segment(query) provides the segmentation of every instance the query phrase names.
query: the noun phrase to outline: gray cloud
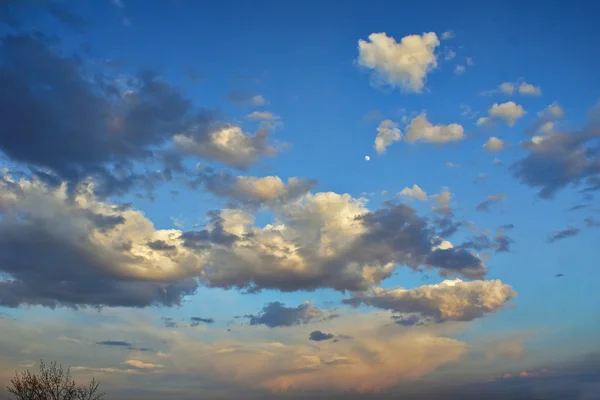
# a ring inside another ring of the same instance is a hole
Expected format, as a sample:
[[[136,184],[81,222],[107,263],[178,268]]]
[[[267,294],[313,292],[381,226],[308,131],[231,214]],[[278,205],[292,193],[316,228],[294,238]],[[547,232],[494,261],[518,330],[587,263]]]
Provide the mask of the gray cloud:
[[[259,106],[263,105],[267,102],[261,95],[240,90],[233,90],[227,94],[227,100],[234,104],[242,106]]]
[[[525,157],[511,165],[511,170],[515,178],[529,187],[539,189],[539,196],[548,199],[553,198],[558,191],[569,186],[576,187],[587,181],[587,187],[582,190],[592,191],[596,189],[595,182],[600,182],[600,146],[598,142],[600,138],[600,125],[597,115],[600,111],[600,106],[596,105],[590,114],[590,120],[581,131],[570,133],[555,133],[535,137],[521,144],[528,153]]]
[[[297,307],[285,307],[285,305],[279,302],[272,302],[265,305],[260,313],[255,315],[247,315],[244,317],[250,319],[250,325],[265,325],[271,328],[304,324],[320,321],[337,317],[337,315],[314,307],[310,302],[306,302]]]
[[[178,325],[176,321],[173,318],[169,317],[162,317],[165,327],[170,328],[176,328]]]
[[[309,340],[314,341],[325,341],[334,338],[334,335],[330,333],[326,333],[319,330],[318,330],[311,332],[309,336]]]
[[[104,341],[96,342],[96,344],[101,345],[110,346],[125,347],[129,348],[132,347],[132,344],[127,342],[122,341],[118,341],[106,340],[108,341]]]
[[[95,342],[96,345],[99,345],[111,347],[122,348],[133,351],[148,352],[154,351],[152,349],[148,348],[137,348],[133,346],[133,344],[124,341],[106,340],[107,341],[103,341]]]
[[[494,195],[487,196],[487,197],[484,201],[477,205],[476,210],[479,211],[489,211],[489,208],[493,205],[498,203],[502,201],[506,198],[506,194],[492,194]]]
[[[211,324],[215,322],[213,318],[207,318],[195,317],[191,317],[190,319],[191,323],[192,324],[190,325],[194,327],[199,325],[202,323],[207,324]]]
[[[591,217],[586,217],[584,221],[586,223],[586,227],[590,228],[599,227],[600,227],[600,221],[598,221],[593,217],[589,216]]]
[[[246,168],[262,157],[275,154],[277,150],[269,144],[269,133],[263,129],[253,135],[246,135],[239,127],[223,122],[217,112],[205,109],[198,109],[174,87],[160,78],[156,73],[148,71],[125,77],[108,70],[100,72],[95,70],[94,64],[80,55],[59,55],[58,42],[41,34],[16,34],[3,37],[0,47],[0,83],[4,93],[0,100],[0,118],[3,122],[0,131],[0,150],[13,161],[27,165],[40,179],[56,183],[64,180],[76,184],[91,176],[96,180],[96,195],[124,194],[136,186],[150,191],[155,184],[170,180],[175,172],[183,172],[182,160],[186,155],[216,161],[238,168]],[[151,159],[164,165],[161,172],[146,172],[140,163]],[[58,12],[63,9],[52,6],[51,11],[65,19],[69,13]]]
[[[514,225],[510,224],[509,225],[505,225],[497,229],[494,237],[490,239],[489,235],[485,233],[482,233],[476,236],[472,237],[467,241],[457,246],[458,248],[472,249],[476,251],[493,250],[496,252],[510,252],[510,245],[515,241],[503,233],[507,229],[512,229]]]
[[[576,228],[568,228],[563,230],[552,233],[549,237],[547,241],[551,243],[571,237],[578,235],[580,233],[580,229]]]

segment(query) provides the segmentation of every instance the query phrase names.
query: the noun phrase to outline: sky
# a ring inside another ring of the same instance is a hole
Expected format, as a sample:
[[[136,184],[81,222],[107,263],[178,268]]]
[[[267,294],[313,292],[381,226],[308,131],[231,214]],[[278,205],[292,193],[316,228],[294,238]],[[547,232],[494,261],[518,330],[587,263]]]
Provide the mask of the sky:
[[[0,2],[0,395],[16,371],[37,368],[40,359],[69,365],[76,381],[97,377],[108,399],[354,398],[359,399],[600,399],[600,291],[596,245],[600,237],[600,86],[597,17],[600,6],[593,2],[527,1],[320,2],[139,0],[9,1]]]

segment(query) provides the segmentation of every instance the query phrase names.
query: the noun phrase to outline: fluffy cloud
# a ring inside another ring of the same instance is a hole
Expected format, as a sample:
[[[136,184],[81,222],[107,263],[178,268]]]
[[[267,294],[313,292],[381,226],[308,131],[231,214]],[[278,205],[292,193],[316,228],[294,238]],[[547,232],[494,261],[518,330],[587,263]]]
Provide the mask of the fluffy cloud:
[[[81,185],[70,198],[66,183],[54,188],[39,181],[15,181],[6,176],[0,182],[0,256],[3,260],[0,270],[10,277],[0,282],[0,301],[2,305],[15,307],[24,304],[37,304],[52,307],[63,305],[74,307],[82,305],[103,306],[148,306],[153,304],[178,305],[182,296],[194,293],[198,284],[195,277],[202,274],[202,253],[193,253],[181,247],[180,232],[171,230],[156,230],[150,221],[137,211],[101,202],[94,197],[92,184]],[[178,251],[154,250],[147,243],[161,241],[168,245],[178,246]]]
[[[337,317],[337,314],[328,312],[312,306],[311,302],[306,302],[297,307],[285,307],[285,305],[279,302],[273,302],[265,305],[261,312],[255,315],[249,315],[245,316],[249,321],[250,325],[265,325],[271,328],[304,324],[320,321]]]
[[[358,43],[359,56],[357,60],[358,64],[374,71],[373,79],[377,83],[397,87],[405,91],[418,93],[422,91],[428,73],[437,67],[437,58],[435,51],[440,43],[436,34],[432,32],[421,35],[412,35],[403,37],[399,43],[392,37],[388,37],[385,33],[374,33],[370,34],[367,41],[361,39]]]
[[[345,299],[344,303],[356,306],[363,304],[392,311],[396,313],[409,314],[418,314],[423,318],[432,318],[435,322],[454,321],[470,321],[503,308],[505,304],[516,296],[516,292],[509,286],[498,280],[465,282],[460,280],[446,280],[439,284],[426,285],[413,289],[398,288],[394,289],[376,289],[373,294],[357,295],[349,299]]]
[[[418,185],[414,184],[412,188],[406,187],[399,192],[398,194],[402,196],[408,197],[423,201],[427,200],[427,196],[426,192],[421,189]]]
[[[496,137],[490,137],[483,146],[484,149],[489,151],[493,151],[495,152],[503,150],[505,146],[505,142],[501,140]]]
[[[395,142],[401,140],[402,134],[396,123],[390,120],[385,120],[380,123],[377,129],[378,133],[375,140],[374,148],[378,154],[383,154],[388,146],[389,146]]]
[[[244,133],[240,127],[231,125],[232,126],[224,126],[208,131],[201,129],[192,128],[183,133],[175,135],[173,139],[176,148],[184,154],[222,162],[228,165],[244,170],[259,159],[268,156],[273,156],[279,151],[269,143],[269,132],[265,129],[259,129],[255,134],[251,135]]]
[[[0,236],[1,271],[11,277],[0,283],[2,305],[38,304],[48,306],[121,306],[178,305],[182,297],[193,293],[198,285],[198,279],[213,287],[246,289],[250,291],[273,289],[288,291],[330,288],[337,290],[362,290],[389,277],[397,266],[437,268],[443,276],[458,274],[470,278],[481,278],[486,272],[484,264],[477,256],[460,249],[439,249],[439,227],[416,215],[416,211],[405,205],[390,204],[376,211],[368,211],[364,200],[334,193],[305,194],[295,200],[273,205],[274,223],[255,227],[253,214],[240,208],[209,212],[206,228],[194,231],[158,230],[138,211],[101,202],[93,196],[93,184],[80,185],[72,198],[65,184],[53,188],[37,180],[15,181],[5,177],[0,182],[0,231],[11,232]]]
[[[542,93],[541,88],[525,82],[522,82],[519,86],[518,90],[520,94],[525,95],[536,96],[540,96]]]
[[[487,196],[487,197],[483,202],[479,204],[476,208],[477,211],[488,211],[490,207],[491,206],[504,200],[506,196],[504,196],[506,195],[501,193],[499,194],[495,194]]]
[[[600,124],[597,120],[600,108],[595,106],[591,111],[589,120],[580,132],[556,132],[541,136],[535,136],[528,140],[521,143],[521,147],[527,151],[527,155],[510,166],[514,177],[522,183],[534,188],[540,188],[539,196],[543,198],[552,198],[559,190],[569,186],[579,186],[587,181],[588,187],[582,190],[595,191],[594,179],[600,178],[600,155],[597,150],[597,144],[600,137]],[[559,112],[557,107],[554,112]]]
[[[294,200],[310,191],[310,189],[316,185],[316,181],[307,179],[294,177],[288,178],[287,183],[277,176],[268,176],[259,178],[251,176],[234,176],[229,173],[221,172],[216,172],[209,168],[203,168],[197,172],[190,184],[194,187],[201,184],[209,191],[217,196],[229,198],[233,200],[240,201],[245,204],[253,204],[255,205],[283,203]]]
[[[405,130],[406,134],[404,140],[408,142],[424,141],[430,143],[443,143],[465,139],[464,130],[461,125],[454,123],[447,125],[432,125],[427,119],[426,114],[423,113],[413,119],[412,120]]]
[[[488,110],[488,114],[490,118],[495,119],[500,119],[504,121],[510,127],[514,126],[517,120],[525,115],[526,113],[522,106],[518,105],[511,101],[504,103],[500,104],[496,103]]]

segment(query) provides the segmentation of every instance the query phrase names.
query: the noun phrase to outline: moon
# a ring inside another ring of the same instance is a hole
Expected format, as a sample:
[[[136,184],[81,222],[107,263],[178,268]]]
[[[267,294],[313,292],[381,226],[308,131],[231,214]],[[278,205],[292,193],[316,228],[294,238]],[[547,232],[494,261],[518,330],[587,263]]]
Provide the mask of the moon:
[[[365,156],[365,160],[368,161],[370,160],[370,156]]]

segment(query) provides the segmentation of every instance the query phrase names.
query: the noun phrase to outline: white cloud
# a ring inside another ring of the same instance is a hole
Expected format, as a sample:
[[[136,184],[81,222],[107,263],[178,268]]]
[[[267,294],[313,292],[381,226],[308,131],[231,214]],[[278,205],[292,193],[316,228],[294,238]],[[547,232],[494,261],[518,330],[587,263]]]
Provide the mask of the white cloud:
[[[414,184],[412,188],[406,187],[399,192],[398,194],[402,196],[409,197],[419,200],[423,201],[427,200],[427,196],[426,192],[421,189],[418,185]]]
[[[515,85],[513,83],[507,82],[505,82],[501,84],[500,83],[499,88],[500,92],[505,93],[503,94],[511,95],[514,93],[515,89]]]
[[[525,82],[522,82],[519,86],[519,93],[523,95],[540,96],[542,93],[541,88]]]
[[[444,58],[447,61],[449,61],[455,58],[457,53],[452,50],[448,50],[445,55]]]
[[[259,120],[272,120],[279,119],[279,117],[275,115],[270,112],[264,112],[256,111],[246,116],[246,118],[250,119]]]
[[[163,368],[164,366],[160,364],[157,364],[149,363],[137,360],[128,360],[122,363],[133,367],[139,369],[154,369]]]
[[[466,71],[466,67],[464,65],[460,65],[460,64],[455,66],[454,73],[457,75],[462,75]]]
[[[468,66],[472,66],[474,65],[474,61],[473,61],[472,57],[467,57],[466,56],[465,61]]]
[[[439,284],[426,285],[412,289],[397,288],[393,289],[385,289],[377,288],[372,295],[359,295],[345,301],[352,304],[363,303],[374,307],[386,309],[398,313],[412,313],[419,314],[423,319],[432,318],[436,323],[450,320],[461,321],[470,321],[496,311],[505,307],[506,303],[516,297],[516,292],[508,285],[498,280],[466,282],[458,279],[456,280],[446,280]]]
[[[259,130],[253,135],[245,134],[239,126],[225,126],[206,133],[202,133],[198,134],[194,132],[178,134],[174,136],[174,143],[176,147],[186,154],[205,158],[211,160],[217,160],[234,167],[244,169],[257,161],[263,157],[276,155],[277,149],[269,144],[269,133],[265,130]]]
[[[503,150],[505,146],[505,142],[501,140],[496,137],[490,137],[483,146],[484,149],[490,151],[494,151],[494,152]]]
[[[385,120],[380,123],[377,129],[378,133],[375,140],[374,148],[378,154],[383,154],[386,150],[386,148],[395,142],[402,139],[402,134],[396,123],[390,120]]]
[[[266,99],[261,95],[255,95],[251,97],[250,102],[252,105],[257,106],[261,106],[266,104]]]
[[[489,119],[483,118],[480,118],[476,124],[480,125],[484,124],[491,121],[488,120],[490,119],[494,120],[499,119],[503,120],[509,127],[513,127],[518,119],[519,119],[526,115],[526,112],[521,105],[518,105],[514,102],[511,101],[500,104],[496,103],[488,110]]]
[[[483,95],[489,96],[494,94],[501,93],[510,96],[517,92],[522,95],[537,96],[542,94],[541,88],[533,85],[526,82],[515,82],[517,83],[509,82],[504,82],[499,85],[497,89],[487,90],[480,93]]]
[[[405,129],[406,134],[404,140],[407,142],[423,141],[431,143],[447,143],[447,142],[460,140],[465,138],[463,127],[461,125],[454,123],[447,125],[433,125],[428,121],[425,113],[423,113],[416,117],[415,117]]]
[[[358,64],[373,70],[375,83],[396,87],[408,92],[420,93],[424,87],[427,74],[437,67],[437,58],[435,51],[440,43],[436,34],[432,32],[421,35],[404,36],[398,44],[393,37],[389,37],[384,33],[373,33],[368,36],[369,41],[359,40],[358,45],[359,49]]]
[[[443,40],[447,40],[455,37],[455,33],[451,30],[450,30],[442,33],[441,37]]]

